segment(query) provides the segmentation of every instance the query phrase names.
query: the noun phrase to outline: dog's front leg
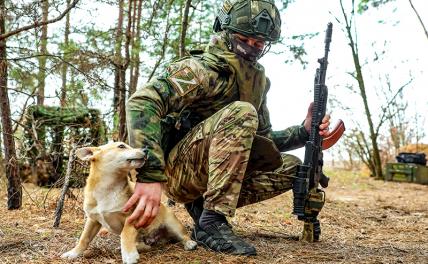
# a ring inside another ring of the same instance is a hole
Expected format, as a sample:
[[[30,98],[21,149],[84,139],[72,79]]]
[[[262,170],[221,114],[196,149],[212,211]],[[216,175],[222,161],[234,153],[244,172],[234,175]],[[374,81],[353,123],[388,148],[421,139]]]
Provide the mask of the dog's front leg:
[[[186,230],[179,220],[176,217],[171,210],[167,209],[166,217],[165,219],[165,223],[164,223],[166,227],[170,233],[171,234],[183,244],[185,250],[192,250],[196,249],[197,245],[197,242],[193,241],[188,235]]]
[[[93,239],[100,229],[102,225],[98,222],[90,218],[87,218],[84,228],[78,243],[77,244],[73,249],[61,255],[61,258],[66,258],[73,259],[79,257],[87,248],[89,244]]]
[[[120,235],[121,239],[121,246],[122,262],[128,264],[137,263],[139,258],[139,254],[137,248],[137,244],[138,230],[132,224],[128,224],[126,220],[123,229]]]

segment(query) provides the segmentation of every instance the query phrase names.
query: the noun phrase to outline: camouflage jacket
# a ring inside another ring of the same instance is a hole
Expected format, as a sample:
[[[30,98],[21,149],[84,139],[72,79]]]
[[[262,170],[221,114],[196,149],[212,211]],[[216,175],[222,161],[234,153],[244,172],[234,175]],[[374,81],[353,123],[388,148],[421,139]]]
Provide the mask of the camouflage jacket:
[[[309,136],[302,125],[293,126],[281,131],[272,131],[266,101],[266,97],[270,84],[264,73],[263,65],[246,62],[228,50],[225,44],[223,34],[213,36],[213,37],[205,52],[201,52],[192,56],[183,58],[170,64],[164,74],[152,79],[130,97],[127,103],[127,115],[129,142],[132,147],[148,147],[148,159],[145,166],[138,173],[137,178],[138,182],[151,182],[166,181],[167,179],[164,173],[166,150],[162,140],[170,133],[165,124],[175,126],[180,125],[180,119],[184,114],[190,118],[192,127],[232,102],[237,100],[249,102],[258,110],[259,122],[258,135],[269,138],[274,142],[276,152],[290,150],[303,146]]]

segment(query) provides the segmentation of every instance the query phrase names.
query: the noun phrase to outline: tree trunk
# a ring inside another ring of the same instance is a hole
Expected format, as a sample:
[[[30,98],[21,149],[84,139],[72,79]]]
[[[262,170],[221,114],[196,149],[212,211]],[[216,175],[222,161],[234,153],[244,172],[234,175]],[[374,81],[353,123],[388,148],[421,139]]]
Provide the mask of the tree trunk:
[[[40,40],[40,47],[39,54],[42,56],[39,56],[39,65],[38,82],[37,105],[44,105],[45,93],[46,66],[47,42],[48,29],[48,25],[44,24],[42,27],[42,34]],[[48,17],[49,1],[47,0],[42,0],[42,23],[46,23],[48,21]]]
[[[22,189],[17,160],[11,120],[11,114],[8,93],[7,82],[8,76],[6,51],[6,39],[2,39],[0,42],[0,102],[3,139],[5,155],[5,170],[8,181],[8,209],[19,209],[22,204]],[[7,10],[5,4],[5,0],[0,0],[0,35],[5,33],[5,23]]]
[[[114,135],[115,140],[120,140],[121,133],[120,128],[120,115],[119,111],[121,102],[122,66],[123,65],[122,50],[123,25],[124,5],[124,0],[119,0],[119,9],[118,20],[115,38],[115,56],[114,63],[115,73],[114,90],[113,107],[115,111],[114,118]]]
[[[55,182],[59,180],[62,174],[64,169],[63,162],[63,154],[64,126],[59,126],[54,128],[54,132],[51,152],[52,158],[52,162],[54,173],[51,177],[52,177],[51,182]],[[60,107],[66,107],[67,85],[67,75],[68,65],[65,61],[67,60],[67,54],[64,54],[62,59],[63,59],[61,70],[61,77],[62,83],[60,95]],[[70,27],[70,15],[71,14],[67,13],[66,18],[64,36],[64,47],[68,47],[69,43]],[[71,0],[67,0],[67,6],[71,5],[70,4]]]
[[[128,94],[129,96],[133,94],[136,90],[138,85],[139,74],[140,62],[141,38],[141,22],[142,8],[142,4],[143,0],[138,0],[137,13],[134,23],[136,28],[136,32],[132,35],[133,41],[131,47],[131,66],[132,66],[130,70],[131,74],[130,81],[130,85]]]
[[[120,82],[119,103],[118,107],[119,121],[119,141],[126,141],[127,137],[126,114],[125,108],[126,100],[126,71],[129,65],[130,61],[130,49],[129,51],[131,41],[132,15],[132,4],[131,4],[133,0],[128,0],[127,20],[127,24],[126,28],[125,35],[126,36],[124,45],[125,51],[125,58],[122,60],[120,72]]]
[[[363,77],[361,65],[359,60],[359,56],[358,52],[357,43],[355,43],[352,35],[350,23],[346,14],[343,7],[342,0],[340,2],[343,14],[345,19],[346,25],[346,30],[349,42],[350,40],[349,46],[351,47],[352,55],[356,72],[356,79],[358,83],[361,98],[363,101],[365,112],[369,127],[370,137],[372,148],[372,156],[374,165],[372,169],[371,169],[374,176],[378,178],[383,177],[381,160],[380,157],[379,148],[377,142],[377,135],[375,132],[374,126],[369,107],[368,100],[366,93],[365,85]],[[352,5],[354,5],[354,1],[352,1]],[[352,15],[356,14],[352,11]]]
[[[185,56],[185,43],[187,31],[189,15],[189,11],[191,4],[192,0],[186,0],[186,1],[183,14],[182,22],[181,26],[180,43],[179,42],[180,48],[179,56],[181,57]]]
[[[68,64],[64,62],[62,63],[61,74],[62,84],[60,98],[60,103],[61,107],[65,107],[66,106],[67,86],[67,76]],[[65,28],[64,37],[64,47],[68,47],[69,43],[70,27],[70,15],[71,14],[67,13],[66,18]],[[67,54],[63,55],[63,60],[66,61],[67,59]],[[67,0],[67,6],[69,6],[71,1],[72,0]]]

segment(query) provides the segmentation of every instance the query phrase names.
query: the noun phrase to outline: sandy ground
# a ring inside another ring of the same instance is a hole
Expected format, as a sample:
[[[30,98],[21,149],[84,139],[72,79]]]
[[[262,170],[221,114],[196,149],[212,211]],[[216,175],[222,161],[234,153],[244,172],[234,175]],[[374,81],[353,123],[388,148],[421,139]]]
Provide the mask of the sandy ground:
[[[288,193],[267,201],[238,210],[236,217],[230,220],[236,232],[255,245],[258,252],[257,257],[237,257],[211,252],[200,247],[194,252],[185,252],[179,244],[171,244],[155,247],[151,251],[140,254],[140,263],[325,263],[428,263],[428,186],[406,183],[385,182],[362,176],[355,172],[330,170],[331,181],[327,193],[327,202],[320,216],[322,228],[321,242],[309,243],[297,241],[303,225],[291,215],[292,195]],[[84,219],[82,208],[82,191],[78,189],[72,190],[77,199],[67,199],[60,228],[56,229],[52,228],[58,190],[41,189],[30,185],[25,185],[23,209],[12,211],[7,211],[4,176],[0,182],[0,263],[72,263],[59,258],[62,253],[72,248],[81,233]],[[84,256],[73,263],[120,263],[119,239],[111,233],[103,236],[97,236]],[[190,219],[181,205],[176,205],[174,209],[189,231],[191,227]]]

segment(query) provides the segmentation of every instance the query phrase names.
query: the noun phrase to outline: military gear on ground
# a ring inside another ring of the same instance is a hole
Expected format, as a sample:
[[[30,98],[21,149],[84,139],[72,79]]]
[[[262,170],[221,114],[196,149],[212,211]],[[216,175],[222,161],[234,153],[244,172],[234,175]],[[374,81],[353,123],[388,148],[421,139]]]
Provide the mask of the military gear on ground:
[[[228,31],[237,32],[250,37],[254,37],[262,40],[275,42],[279,40],[281,29],[281,21],[279,12],[273,0],[225,0],[221,9],[220,9],[213,26],[215,33],[223,30]]]
[[[402,163],[413,163],[423,165],[425,166],[427,163],[427,161],[425,153],[416,153],[400,152],[396,157],[397,162]]]
[[[233,52],[247,60],[253,62],[255,62],[261,57],[263,53],[263,49],[260,49],[250,45],[243,41],[238,37],[235,34],[231,34],[230,39],[231,46]]]
[[[217,252],[228,253],[228,254],[249,256],[257,254],[256,250],[253,246],[234,234],[230,225],[226,223],[220,224],[214,224],[204,229],[200,228],[195,228],[192,233],[192,239],[196,241],[198,244]]]

